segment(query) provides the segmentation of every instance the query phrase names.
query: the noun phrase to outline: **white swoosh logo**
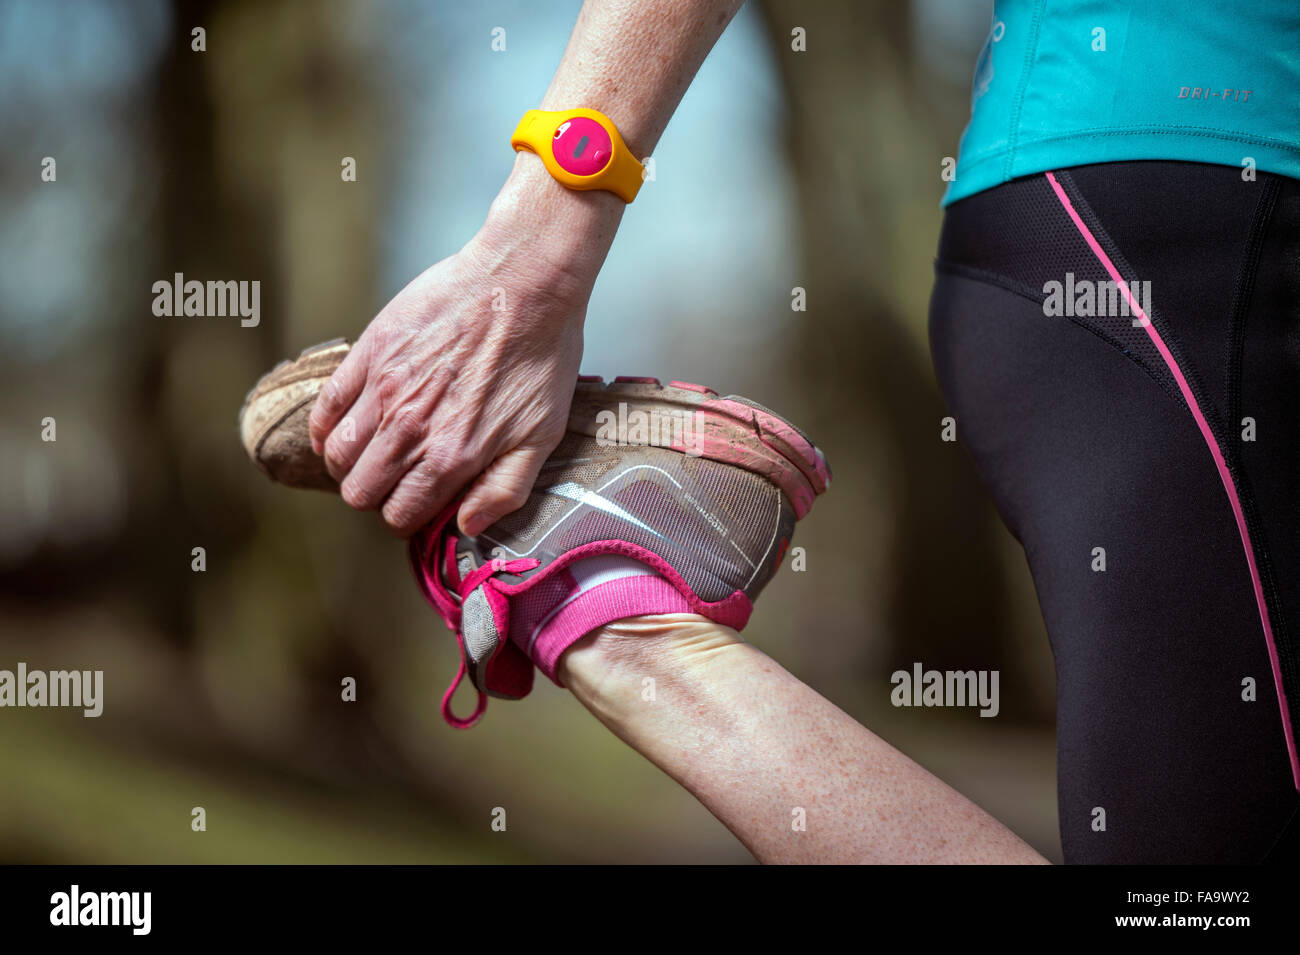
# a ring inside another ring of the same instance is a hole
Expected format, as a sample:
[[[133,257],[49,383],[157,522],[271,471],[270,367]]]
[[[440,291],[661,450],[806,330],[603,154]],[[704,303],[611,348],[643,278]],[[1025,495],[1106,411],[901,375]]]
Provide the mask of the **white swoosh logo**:
[[[627,511],[615,502],[597,493],[584,488],[573,482],[567,482],[546,488],[543,492],[597,509],[625,521],[652,534],[659,539],[668,539]]]
[[[519,551],[484,532],[481,537],[517,556],[529,556],[578,508],[574,508],[557,520],[525,551]],[[596,492],[612,485],[634,471],[644,470],[657,472],[679,489],[682,487],[681,483],[664,469],[656,466],[643,464],[629,466],[612,475]],[[579,487],[571,482],[565,482],[565,486]],[[571,496],[559,495],[566,499],[573,500]],[[617,508],[618,504],[608,503]],[[778,497],[780,493],[773,487]]]

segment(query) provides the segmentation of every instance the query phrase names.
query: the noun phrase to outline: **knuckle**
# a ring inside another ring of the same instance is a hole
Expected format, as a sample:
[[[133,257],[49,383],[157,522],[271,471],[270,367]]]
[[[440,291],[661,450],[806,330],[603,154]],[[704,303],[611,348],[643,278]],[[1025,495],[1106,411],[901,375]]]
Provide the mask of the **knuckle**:
[[[342,396],[342,389],[336,377],[331,377],[321,389],[317,397],[316,405],[313,411],[313,419],[317,414],[332,413],[338,410],[341,404]]]
[[[384,524],[395,533],[406,534],[415,530],[414,523],[415,514],[413,508],[406,499],[396,500],[390,499],[382,508],[381,514]]]
[[[347,505],[356,510],[369,510],[372,504],[369,492],[360,482],[352,480],[345,480],[340,489],[341,496]]]
[[[333,476],[337,478],[348,471],[351,465],[346,444],[338,436],[338,432],[334,431],[326,441],[323,455],[327,468]]]
[[[502,476],[486,476],[476,495],[484,509],[498,515],[503,515],[517,510],[527,502],[531,489],[522,478],[512,479]]]
[[[419,466],[420,473],[430,486],[450,475],[456,474],[472,465],[474,458],[471,448],[452,434],[443,434],[435,441],[431,442]]]
[[[337,400],[334,396],[335,390],[332,380],[327,382],[321,388],[317,395],[310,417],[313,424],[321,419],[326,414],[332,411]]]
[[[403,391],[406,380],[405,369],[387,363],[377,374],[374,380],[374,389],[376,396],[383,407],[390,407],[398,401]]]
[[[400,446],[408,446],[421,440],[429,427],[428,415],[419,408],[409,405],[404,405],[391,412],[385,427]]]
[[[502,490],[501,499],[509,511],[517,510],[527,503],[531,489],[521,482]]]

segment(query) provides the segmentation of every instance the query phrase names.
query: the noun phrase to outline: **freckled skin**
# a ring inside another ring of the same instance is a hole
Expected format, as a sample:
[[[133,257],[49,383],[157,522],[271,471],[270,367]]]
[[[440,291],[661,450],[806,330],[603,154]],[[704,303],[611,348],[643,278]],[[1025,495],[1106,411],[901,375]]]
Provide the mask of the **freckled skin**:
[[[676,614],[620,621],[591,633],[561,656],[558,673],[565,686],[613,732],[687,788],[764,863],[870,863],[1047,864],[1043,858],[993,817],[849,717],[731,630],[694,615]],[[643,702],[639,692],[646,675],[656,679],[656,701]],[[793,829],[795,807],[806,810],[805,831]]]

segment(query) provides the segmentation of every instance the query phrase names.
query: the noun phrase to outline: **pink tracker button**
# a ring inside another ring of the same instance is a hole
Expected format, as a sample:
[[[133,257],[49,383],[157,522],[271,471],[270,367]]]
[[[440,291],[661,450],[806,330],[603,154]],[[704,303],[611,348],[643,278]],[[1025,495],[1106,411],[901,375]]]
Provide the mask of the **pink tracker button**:
[[[555,131],[552,145],[554,157],[559,165],[569,173],[581,176],[589,176],[600,172],[609,163],[612,156],[612,145],[609,135],[600,124],[587,117],[575,117],[559,125]]]

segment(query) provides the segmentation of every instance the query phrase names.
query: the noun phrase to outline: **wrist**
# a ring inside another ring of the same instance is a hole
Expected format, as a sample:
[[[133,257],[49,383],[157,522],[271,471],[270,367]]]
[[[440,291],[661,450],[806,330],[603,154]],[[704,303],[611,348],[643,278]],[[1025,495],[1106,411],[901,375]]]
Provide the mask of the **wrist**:
[[[568,189],[550,176],[539,157],[521,150],[508,178],[492,204],[480,235],[487,244],[502,251],[516,251],[526,246],[530,255],[568,274],[580,283],[593,284],[611,245],[626,204],[615,195],[604,191],[579,191]]]

